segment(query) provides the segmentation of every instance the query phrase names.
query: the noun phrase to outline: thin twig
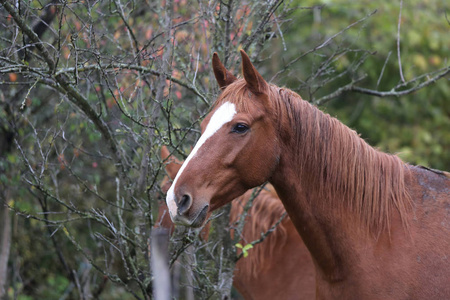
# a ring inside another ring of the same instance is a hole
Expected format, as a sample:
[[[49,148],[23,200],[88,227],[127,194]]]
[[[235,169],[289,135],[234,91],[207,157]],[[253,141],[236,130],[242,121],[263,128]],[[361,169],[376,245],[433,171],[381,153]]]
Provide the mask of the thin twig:
[[[342,87],[341,87],[334,92],[330,94],[318,99],[312,102],[314,103],[314,104],[318,106],[322,105],[327,102],[339,96],[345,92],[350,91],[353,89],[355,83],[359,82],[366,78],[368,76],[366,75],[362,75],[364,76],[358,78],[354,80],[348,84]]]
[[[398,22],[397,39],[397,52],[399,68],[400,75],[402,82],[405,82],[404,76],[403,76],[401,60],[400,47],[400,34],[401,20],[401,16],[402,10],[403,0],[400,0],[400,6]]]
[[[279,220],[269,229],[264,233],[261,233],[261,237],[257,240],[251,242],[250,244],[253,246],[262,242],[273,232],[284,219],[287,215],[287,212],[284,212],[281,216]],[[243,251],[236,257],[236,261],[238,261],[244,255],[244,251]]]
[[[383,66],[379,77],[377,81],[376,87],[377,89],[379,85],[383,76],[385,68],[392,52],[393,51],[389,51],[388,55]]]

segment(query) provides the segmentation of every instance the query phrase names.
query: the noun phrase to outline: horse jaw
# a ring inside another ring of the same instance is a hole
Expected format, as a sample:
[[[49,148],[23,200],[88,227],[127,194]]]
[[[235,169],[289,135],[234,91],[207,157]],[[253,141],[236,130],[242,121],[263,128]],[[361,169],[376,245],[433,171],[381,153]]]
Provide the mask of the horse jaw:
[[[174,180],[174,181],[167,194],[166,201],[172,221],[177,224],[178,223],[184,225],[190,225],[196,220],[188,220],[185,218],[183,218],[178,214],[177,199],[175,191],[177,187],[177,182],[186,167],[189,163],[192,158],[196,155],[198,151],[206,141],[216,133],[222,126],[231,121],[236,113],[236,108],[234,104],[229,102],[225,102],[215,111],[208,124],[204,132],[200,138],[192,151],[182,166]],[[201,213],[200,211],[196,217]]]

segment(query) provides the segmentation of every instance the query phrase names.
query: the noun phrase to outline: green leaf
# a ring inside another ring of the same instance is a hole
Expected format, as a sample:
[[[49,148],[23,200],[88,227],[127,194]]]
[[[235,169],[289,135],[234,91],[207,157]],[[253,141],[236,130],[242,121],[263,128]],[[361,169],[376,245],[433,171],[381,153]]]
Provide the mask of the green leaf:
[[[248,244],[243,247],[243,251],[246,251],[254,247],[253,246],[252,244]]]

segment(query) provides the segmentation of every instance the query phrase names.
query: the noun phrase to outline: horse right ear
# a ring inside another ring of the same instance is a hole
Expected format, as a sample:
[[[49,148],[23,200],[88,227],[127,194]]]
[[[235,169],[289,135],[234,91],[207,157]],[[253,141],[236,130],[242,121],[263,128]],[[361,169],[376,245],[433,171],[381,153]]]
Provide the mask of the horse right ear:
[[[166,146],[162,146],[161,149],[161,157],[162,161],[167,159],[167,163],[165,166],[166,171],[169,176],[172,180],[175,179],[176,176],[178,172],[182,165],[182,162],[177,159],[176,157],[172,156]]]
[[[260,94],[265,92],[268,88],[268,84],[255,68],[251,62],[249,57],[244,50],[241,49],[240,51],[242,59],[242,66],[244,78],[248,86],[253,93]]]
[[[213,55],[212,61],[212,65],[215,76],[217,81],[219,85],[222,89],[226,87],[238,79],[232,74],[232,73],[227,70],[220,60],[218,54],[215,52]]]

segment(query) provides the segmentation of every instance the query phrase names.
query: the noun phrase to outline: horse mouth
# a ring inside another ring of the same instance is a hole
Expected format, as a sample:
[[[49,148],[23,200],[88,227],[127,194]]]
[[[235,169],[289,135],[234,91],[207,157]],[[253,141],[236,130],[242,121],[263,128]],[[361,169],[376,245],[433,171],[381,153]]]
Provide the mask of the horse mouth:
[[[178,214],[174,216],[171,215],[172,221],[176,224],[191,227],[197,228],[202,226],[206,219],[209,207],[209,205],[205,205],[201,211],[197,214],[193,220],[190,220],[184,216]]]
[[[207,216],[207,214],[209,207],[207,204],[198,214],[197,216],[191,224],[190,226],[193,227],[197,228],[202,226]]]

